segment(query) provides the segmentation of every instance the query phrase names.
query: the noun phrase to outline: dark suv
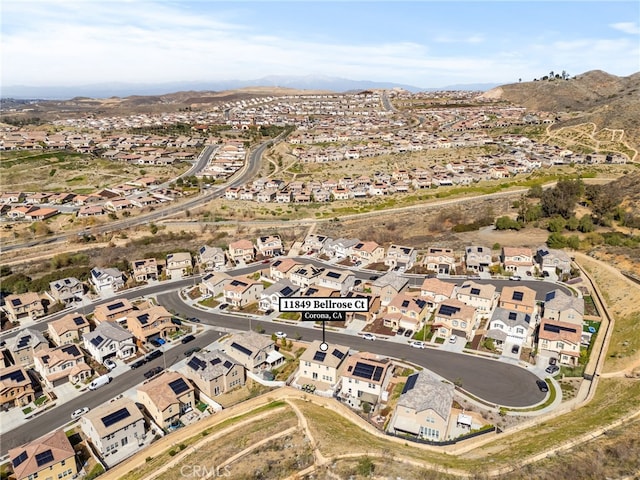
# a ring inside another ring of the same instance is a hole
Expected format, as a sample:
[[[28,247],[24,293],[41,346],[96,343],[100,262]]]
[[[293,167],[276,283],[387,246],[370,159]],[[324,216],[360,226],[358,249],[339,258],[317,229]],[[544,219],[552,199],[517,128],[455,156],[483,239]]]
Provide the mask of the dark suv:
[[[160,350],[154,350],[148,354],[146,358],[148,360],[146,361],[152,360],[161,356],[162,356],[162,351]]]
[[[181,343],[184,344],[185,344],[194,340],[195,340],[195,336],[193,335],[186,335],[186,336],[182,338]]]
[[[547,383],[543,380],[537,380],[536,383],[538,387],[541,392],[548,392],[548,387]]]
[[[140,367],[146,363],[146,359],[142,358],[131,363],[130,366],[131,369],[135,369]]]
[[[144,373],[144,377],[147,379],[149,379],[158,374],[161,372],[162,372],[163,368],[159,366],[157,367],[155,367],[149,370]]]

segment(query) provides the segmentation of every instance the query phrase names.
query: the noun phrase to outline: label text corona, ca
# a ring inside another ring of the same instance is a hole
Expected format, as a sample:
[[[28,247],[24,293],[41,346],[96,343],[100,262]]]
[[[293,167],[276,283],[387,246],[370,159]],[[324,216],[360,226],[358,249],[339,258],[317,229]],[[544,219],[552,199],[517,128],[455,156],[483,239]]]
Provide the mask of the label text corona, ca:
[[[298,297],[289,297],[285,298],[279,298],[279,312],[299,312],[303,311],[326,312],[333,312],[337,311],[348,312],[367,312],[369,309],[369,299],[365,297],[316,297],[312,298]]]

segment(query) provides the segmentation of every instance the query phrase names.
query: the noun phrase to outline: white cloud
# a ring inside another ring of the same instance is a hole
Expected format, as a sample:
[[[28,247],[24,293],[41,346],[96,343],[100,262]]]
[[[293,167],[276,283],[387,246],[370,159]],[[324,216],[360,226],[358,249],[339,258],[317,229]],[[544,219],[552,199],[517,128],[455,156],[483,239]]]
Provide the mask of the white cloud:
[[[629,34],[635,35],[640,34],[640,25],[636,22],[621,22],[615,23],[610,25],[613,29]]]

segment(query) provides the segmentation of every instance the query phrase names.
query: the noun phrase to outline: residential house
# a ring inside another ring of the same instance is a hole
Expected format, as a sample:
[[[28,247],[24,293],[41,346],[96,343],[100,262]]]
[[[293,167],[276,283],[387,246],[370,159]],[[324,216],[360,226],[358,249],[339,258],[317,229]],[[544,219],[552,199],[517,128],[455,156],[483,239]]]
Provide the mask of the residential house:
[[[279,299],[296,295],[300,291],[299,287],[294,284],[290,281],[285,279],[277,282],[263,290],[260,295],[259,309],[264,312],[271,310],[279,310]]]
[[[21,294],[13,294],[5,297],[5,310],[10,321],[17,321],[24,319],[34,320],[45,315],[45,310],[39,295],[33,291]]]
[[[325,242],[322,253],[324,253],[328,256],[332,258],[346,258],[351,255],[351,250],[356,244],[362,243],[357,239],[353,239],[337,238],[339,239],[332,240],[330,239]]]
[[[184,367],[180,371],[185,377],[189,378],[201,393],[212,399],[217,396],[228,392],[245,384],[246,378],[244,366],[219,350],[215,350],[211,352],[198,352],[190,356]]]
[[[181,279],[191,274],[192,272],[192,260],[190,252],[175,252],[177,253],[168,254],[166,258],[166,270],[165,270],[167,278],[172,280]]]
[[[341,295],[345,295],[348,291],[352,290],[355,283],[355,275],[352,271],[345,270],[324,269],[318,277],[318,286],[328,288],[335,290],[340,291]]]
[[[146,282],[150,280],[158,280],[158,275],[159,271],[157,261],[155,258],[149,258],[145,259],[137,260],[131,262],[132,274],[136,282]]]
[[[75,451],[63,429],[58,429],[19,447],[7,450],[13,473],[11,477],[16,480],[53,479],[72,479],[78,472]]]
[[[544,318],[551,320],[562,322],[571,323],[578,326],[582,326],[584,314],[584,299],[568,295],[559,289],[555,289],[545,295],[544,304]]]
[[[315,253],[320,252],[323,250],[325,244],[330,238],[326,236],[311,233],[306,236],[304,242],[302,246],[301,251],[307,252],[311,252]]]
[[[290,258],[279,258],[270,263],[270,268],[269,275],[272,280],[277,281],[285,279],[289,279],[290,275],[296,267],[303,265],[298,262]]]
[[[223,288],[224,297],[226,302],[236,307],[241,308],[258,301],[263,290],[264,290],[264,286],[261,282],[255,281],[247,277],[232,277],[230,281],[225,284]]]
[[[284,363],[284,356],[277,351],[274,342],[269,338],[252,331],[249,331],[236,334],[233,334],[224,347],[224,352],[236,361],[240,363],[248,370],[255,373],[264,370],[270,370]]]
[[[515,311],[527,313],[533,315],[536,310],[536,292],[528,287],[522,286],[516,286],[512,287],[504,286],[501,292],[498,306],[505,309]]]
[[[381,262],[384,260],[385,252],[384,248],[375,242],[371,241],[360,242],[353,246],[350,253],[351,259],[356,265],[367,265],[373,263]]]
[[[17,335],[6,340],[7,348],[13,359],[13,364],[20,366],[29,366],[33,364],[34,359],[34,355],[41,351],[49,348],[49,342],[40,331],[27,328],[20,331]]]
[[[59,302],[63,304],[68,305],[80,300],[81,300],[84,293],[84,285],[77,279],[73,277],[68,277],[56,281],[50,282],[50,288],[48,294],[51,299],[55,302]]]
[[[530,248],[520,247],[502,247],[501,260],[504,269],[509,272],[520,274],[524,274],[531,271],[534,263],[533,254],[532,250]]]
[[[545,246],[541,246],[536,249],[535,259],[541,271],[551,273],[558,273],[562,278],[562,275],[569,275],[571,271],[571,258],[564,250],[550,249]]]
[[[210,272],[223,270],[226,264],[226,256],[224,250],[218,247],[213,247],[205,245],[199,248],[197,261],[200,271]]]
[[[445,338],[454,335],[462,337],[467,341],[471,341],[473,332],[476,326],[476,309],[461,302],[455,299],[444,300],[436,309],[433,327],[437,329],[437,336]]]
[[[90,325],[85,316],[77,313],[70,313],[57,320],[48,323],[47,328],[50,340],[58,346],[68,344],[77,343],[82,340],[82,336],[90,331]]]
[[[196,405],[195,389],[188,379],[178,372],[169,371],[165,371],[137,388],[137,398],[139,402],[143,404],[156,424],[165,430],[178,423],[180,416],[192,410]]]
[[[371,293],[380,297],[381,305],[386,307],[408,284],[408,279],[399,275],[394,272],[389,272],[371,282]]]
[[[35,392],[33,383],[26,369],[18,365],[0,369],[0,408],[5,409],[13,407],[23,407],[35,400]]]
[[[262,236],[257,238],[256,244],[257,250],[259,254],[265,257],[270,257],[282,255],[284,254],[283,246],[281,238],[277,235],[270,235],[268,236]]]
[[[454,297],[455,295],[457,285],[454,283],[446,282],[436,278],[426,278],[421,285],[421,296],[433,298],[435,302],[439,303]]]
[[[478,273],[481,272],[488,271],[493,262],[491,249],[484,246],[473,245],[475,246],[467,246],[465,249],[465,257],[464,259],[467,270]]]
[[[538,332],[538,353],[557,359],[560,364],[574,366],[578,365],[580,353],[582,326],[571,323],[542,318],[541,320]]]
[[[437,442],[446,440],[448,427],[454,396],[454,388],[452,384],[443,382],[429,374],[425,369],[408,377],[398,401],[395,411],[389,424],[388,431],[400,436],[409,435],[419,439]]]
[[[321,349],[321,340],[314,340],[300,357],[299,364],[298,375],[296,379],[297,385],[314,384],[319,391],[335,390],[340,378],[340,371],[345,362],[348,357],[349,347],[336,344],[331,344],[327,350]]]
[[[67,344],[51,349],[42,350],[34,355],[34,361],[35,369],[44,380],[47,386],[51,388],[70,382],[74,385],[91,377],[92,373],[92,369],[85,362],[84,355],[76,344]]]
[[[248,240],[244,239],[229,243],[229,256],[235,264],[251,262],[254,258],[254,245]]]
[[[319,278],[325,268],[315,266],[312,264],[307,264],[293,268],[289,278],[292,283],[303,289],[307,288],[318,283]]]
[[[489,315],[496,306],[499,296],[495,286],[491,284],[481,284],[468,280],[458,287],[456,295],[456,298],[467,305],[474,307],[479,314]]]
[[[423,265],[429,270],[438,274],[455,274],[456,270],[456,261],[453,249],[440,247],[429,247],[422,261]]]
[[[102,268],[94,267],[91,271],[89,281],[91,285],[95,288],[96,293],[101,294],[109,294],[124,288],[125,282],[123,273],[116,268]]]
[[[220,296],[224,294],[224,286],[231,281],[231,277],[226,273],[222,272],[216,272],[207,274],[203,277],[199,287],[201,294],[209,294],[215,297]]]
[[[95,307],[93,320],[98,324],[104,322],[113,322],[124,323],[128,314],[136,309],[129,300],[125,298],[120,298]]]
[[[375,355],[363,352],[354,354],[347,359],[341,373],[342,377],[340,390],[338,395],[342,400],[353,408],[360,409],[364,402],[373,406],[378,403],[380,397],[387,386],[392,375],[393,366],[389,358],[382,358]]]
[[[105,321],[101,323],[92,331],[83,335],[83,344],[86,351],[99,363],[103,363],[105,359],[113,357],[121,359],[126,359],[135,355],[137,349],[133,334],[125,329],[117,323]]]
[[[415,248],[392,244],[388,249],[383,263],[393,269],[397,269],[403,271],[408,271],[413,267],[417,259],[417,252]]]
[[[136,450],[143,441],[145,436],[145,423],[144,416],[133,400],[127,397],[123,397],[100,405],[81,417],[80,426],[82,431],[102,457],[107,457],[119,450],[126,449]]]
[[[532,322],[532,318],[531,314],[513,311],[498,307],[494,311],[488,326],[488,330],[485,336],[494,340],[494,345],[500,350],[502,350],[510,345],[516,345],[520,347],[531,345],[532,335],[536,322]]]
[[[371,293],[351,291],[344,296],[347,298],[363,298],[368,300],[368,310],[365,312],[346,312],[346,322],[348,323],[354,320],[360,320],[369,323],[373,322],[376,319],[381,307],[381,301],[379,296]]]
[[[152,340],[160,338],[165,339],[169,337],[169,335],[177,330],[177,326],[172,321],[172,314],[162,306],[152,306],[146,309],[133,311],[127,315],[127,328],[140,343],[148,342]]]
[[[429,303],[423,298],[414,296],[401,292],[394,297],[387,307],[387,311],[383,316],[383,320],[384,326],[391,328],[395,331],[401,328],[414,331],[419,329],[424,321],[429,310]]]

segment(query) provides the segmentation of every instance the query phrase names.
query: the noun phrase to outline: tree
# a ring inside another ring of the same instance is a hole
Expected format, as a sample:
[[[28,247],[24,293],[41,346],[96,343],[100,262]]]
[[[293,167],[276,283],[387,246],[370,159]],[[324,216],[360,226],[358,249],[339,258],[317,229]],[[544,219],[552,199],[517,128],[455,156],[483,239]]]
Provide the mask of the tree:
[[[496,230],[509,230],[507,229],[519,230],[522,228],[519,222],[516,221],[507,216],[503,216],[496,219],[495,226]]]
[[[543,193],[543,189],[541,185],[534,185],[534,186],[530,188],[527,194],[528,197],[535,198],[541,198]]]
[[[549,217],[559,215],[566,219],[571,218],[576,203],[583,193],[584,187],[582,180],[560,179],[554,188],[545,190],[541,197],[541,205],[544,216]]]
[[[561,233],[555,232],[550,234],[546,242],[546,243],[549,248],[560,249],[566,247],[566,239]]]
[[[602,224],[606,223],[607,218],[613,214],[616,208],[621,202],[621,198],[620,193],[616,190],[604,185],[590,185],[585,188],[585,196],[590,203],[592,211],[595,215],[597,220],[597,223]]]
[[[548,222],[548,228],[547,226],[548,231],[553,232],[562,232],[566,226],[566,222],[564,218],[560,216],[558,216],[551,218]]]
[[[578,227],[577,227],[580,232],[586,233],[591,232],[594,230],[594,226],[591,215],[587,214],[585,214],[580,218],[579,222]]]

